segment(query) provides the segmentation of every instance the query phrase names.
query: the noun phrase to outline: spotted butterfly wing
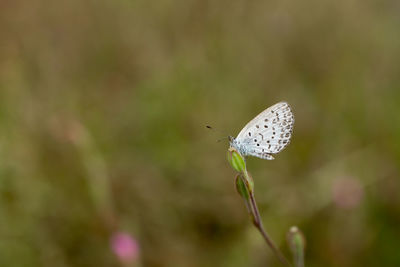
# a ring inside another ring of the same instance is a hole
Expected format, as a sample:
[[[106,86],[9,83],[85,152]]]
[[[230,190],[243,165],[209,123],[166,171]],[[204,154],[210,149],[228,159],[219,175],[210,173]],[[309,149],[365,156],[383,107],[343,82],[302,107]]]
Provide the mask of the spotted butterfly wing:
[[[235,140],[240,147],[241,152],[244,156],[248,155],[271,160],[275,158],[271,154],[277,154],[289,144],[292,133],[294,122],[294,118],[290,106],[285,102],[280,102],[266,109],[249,122],[240,132]]]

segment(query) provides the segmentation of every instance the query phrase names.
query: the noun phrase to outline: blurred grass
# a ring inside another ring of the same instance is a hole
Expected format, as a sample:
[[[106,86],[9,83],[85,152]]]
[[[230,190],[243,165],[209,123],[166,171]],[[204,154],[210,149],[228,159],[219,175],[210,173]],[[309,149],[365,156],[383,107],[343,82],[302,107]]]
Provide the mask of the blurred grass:
[[[143,1],[6,1],[0,4],[0,266],[120,266],[109,247],[109,238],[116,229],[123,229],[132,233],[141,246],[140,264],[144,266],[271,266],[277,265],[256,231],[251,227],[244,207],[233,186],[234,176],[225,159],[226,145],[214,141],[228,134],[236,135],[245,123],[262,110],[281,100],[289,101],[294,111],[296,120],[293,139],[289,147],[271,162],[255,159],[247,161],[256,183],[256,193],[266,228],[284,249],[285,232],[294,224],[299,225],[307,239],[306,266],[396,266],[400,264],[399,245],[400,199],[398,195],[400,154],[400,69],[399,2],[390,0],[284,1]],[[80,137],[76,127],[82,127],[90,136],[94,151],[105,165],[96,171],[109,182],[101,190],[90,180],[94,174],[86,168],[91,155],[85,158],[76,142]],[[338,183],[344,179],[355,181],[364,192],[354,206],[341,206],[334,196],[334,187],[347,199],[349,193]],[[111,195],[110,212],[103,211],[92,197],[93,187]],[[219,132],[205,130],[205,124],[212,124]]]

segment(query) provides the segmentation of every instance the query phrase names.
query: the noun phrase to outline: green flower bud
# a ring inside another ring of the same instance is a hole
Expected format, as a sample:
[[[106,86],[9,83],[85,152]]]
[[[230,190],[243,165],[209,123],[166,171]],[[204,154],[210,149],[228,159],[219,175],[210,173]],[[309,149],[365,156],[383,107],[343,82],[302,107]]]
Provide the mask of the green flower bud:
[[[242,173],[246,171],[246,166],[244,158],[242,157],[238,151],[233,148],[229,148],[227,153],[227,157],[228,161],[235,170]]]
[[[304,265],[304,252],[306,243],[305,238],[302,232],[296,226],[292,226],[289,231],[287,235],[287,240],[290,248],[293,254],[296,267],[303,267]]]
[[[244,182],[244,178],[242,174],[240,174],[236,176],[236,182],[235,180],[236,188],[237,192],[247,201],[249,200],[249,192],[247,188],[247,187]]]

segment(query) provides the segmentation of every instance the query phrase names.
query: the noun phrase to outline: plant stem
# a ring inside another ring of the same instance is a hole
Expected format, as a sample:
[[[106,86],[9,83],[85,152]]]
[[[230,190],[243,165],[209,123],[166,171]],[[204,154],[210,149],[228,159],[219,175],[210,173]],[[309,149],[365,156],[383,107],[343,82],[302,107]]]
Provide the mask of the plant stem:
[[[265,230],[263,225],[255,199],[254,194],[252,191],[250,194],[251,206],[253,207],[254,211],[254,218],[253,223],[255,226],[260,232],[267,243],[274,253],[283,264],[287,266],[291,266],[291,265],[288,260],[287,260],[283,254],[275,244],[268,234]]]
[[[269,246],[280,261],[280,262],[286,266],[292,266],[289,262],[273,241],[265,230],[263,225],[259,211],[256,202],[254,194],[254,191],[249,186],[247,182],[246,181],[242,181],[245,183],[247,189],[248,189],[250,201],[246,205],[249,206],[249,211],[252,217],[252,220],[254,225],[259,231],[265,240],[268,245]],[[247,180],[251,179],[248,174],[246,169],[243,174],[246,176],[245,180]]]
[[[297,243],[296,241],[295,246],[296,244],[294,252],[293,250],[294,258],[294,263],[295,267],[304,267],[304,249],[301,245],[300,247],[298,241]]]
[[[297,256],[295,262],[295,266],[298,267],[304,267],[304,254],[302,250],[301,250]]]

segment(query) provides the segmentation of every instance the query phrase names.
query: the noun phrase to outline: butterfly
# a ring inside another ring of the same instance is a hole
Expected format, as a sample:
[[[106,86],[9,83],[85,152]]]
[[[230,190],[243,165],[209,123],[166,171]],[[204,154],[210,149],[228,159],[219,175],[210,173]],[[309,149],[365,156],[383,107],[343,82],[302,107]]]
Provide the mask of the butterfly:
[[[243,156],[252,156],[273,161],[274,157],[271,154],[277,154],[289,144],[293,130],[294,118],[289,104],[285,102],[280,102],[263,111],[248,123],[240,132],[236,138],[229,136],[230,146],[238,151]]]

